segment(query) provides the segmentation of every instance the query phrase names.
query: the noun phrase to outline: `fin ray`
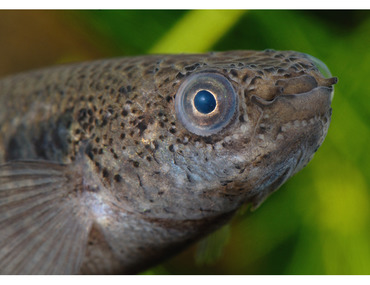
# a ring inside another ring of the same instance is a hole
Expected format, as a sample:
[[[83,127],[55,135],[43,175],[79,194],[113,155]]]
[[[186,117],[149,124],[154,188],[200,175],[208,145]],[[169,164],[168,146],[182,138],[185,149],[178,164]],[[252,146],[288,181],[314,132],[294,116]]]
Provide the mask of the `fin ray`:
[[[9,219],[9,217],[13,217],[13,219],[17,218],[20,215],[24,215],[36,212],[36,207],[45,207],[50,206],[55,203],[56,198],[59,198],[58,195],[54,195],[53,190],[58,190],[51,188],[47,194],[47,192],[38,194],[30,197],[24,196],[20,196],[14,199],[9,199],[8,202],[4,202],[4,204],[1,204],[0,215],[1,213],[0,221],[0,225],[5,219]]]
[[[38,243],[39,245],[42,241],[36,238],[32,238],[37,233],[35,228],[32,232],[24,233],[20,232],[15,240],[8,245],[9,249],[8,250],[8,254],[0,261],[5,263],[4,270],[10,270],[10,268],[17,268],[17,270],[21,270],[23,268],[27,268],[31,265],[24,265],[30,258],[30,256],[35,255],[35,251],[39,248]],[[53,218],[57,216],[57,212],[54,216],[50,216],[46,223],[41,225],[48,225]],[[22,254],[15,256],[11,254],[15,252],[22,252]],[[27,271],[22,272],[16,274],[31,274]],[[35,258],[33,258],[31,263],[35,264]],[[50,232],[46,232],[44,234],[46,235]],[[24,248],[29,249],[24,251]]]
[[[0,166],[0,274],[78,274],[81,265],[88,237],[92,222],[87,207],[83,202],[83,197],[78,193],[79,185],[74,176],[69,174],[67,166],[51,162],[39,161],[15,161]]]

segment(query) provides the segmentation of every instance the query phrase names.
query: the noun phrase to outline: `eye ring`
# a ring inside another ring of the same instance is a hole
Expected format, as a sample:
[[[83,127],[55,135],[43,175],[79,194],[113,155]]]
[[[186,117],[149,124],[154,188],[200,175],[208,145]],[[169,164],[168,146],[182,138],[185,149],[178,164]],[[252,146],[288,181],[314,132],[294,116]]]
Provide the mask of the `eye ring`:
[[[234,116],[237,104],[237,96],[231,83],[226,77],[217,73],[198,73],[190,76],[181,84],[177,92],[175,102],[175,109],[177,118],[187,130],[197,135],[204,136],[208,136],[217,133],[226,127]]]

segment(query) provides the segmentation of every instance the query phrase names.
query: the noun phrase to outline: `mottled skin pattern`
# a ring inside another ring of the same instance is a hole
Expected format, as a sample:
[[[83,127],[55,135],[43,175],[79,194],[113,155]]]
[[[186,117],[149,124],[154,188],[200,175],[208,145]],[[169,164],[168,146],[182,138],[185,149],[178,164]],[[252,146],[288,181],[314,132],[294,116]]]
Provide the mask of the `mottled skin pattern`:
[[[68,165],[67,177],[76,185],[68,190],[86,212],[89,236],[83,261],[79,273],[135,273],[176,252],[193,241],[224,224],[243,203],[250,202],[257,205],[291,176],[306,165],[323,141],[328,129],[331,113],[330,104],[335,78],[325,79],[307,56],[297,52],[262,51],[238,51],[193,55],[159,55],[105,60],[58,67],[8,77],[0,81],[0,163],[16,160],[46,160]],[[189,75],[204,71],[218,72],[230,80],[238,96],[238,108],[229,125],[218,133],[210,136],[200,136],[190,133],[175,117],[174,97],[180,85]]]

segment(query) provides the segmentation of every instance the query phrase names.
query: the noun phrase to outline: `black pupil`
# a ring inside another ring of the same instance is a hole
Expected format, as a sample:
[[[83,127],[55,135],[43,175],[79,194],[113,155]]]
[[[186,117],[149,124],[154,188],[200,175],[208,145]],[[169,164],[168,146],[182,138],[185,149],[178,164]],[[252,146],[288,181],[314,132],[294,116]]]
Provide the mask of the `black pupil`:
[[[205,90],[202,90],[197,93],[194,99],[194,105],[198,111],[204,114],[206,114],[210,113],[215,109],[216,105],[216,101],[213,95],[209,92]]]

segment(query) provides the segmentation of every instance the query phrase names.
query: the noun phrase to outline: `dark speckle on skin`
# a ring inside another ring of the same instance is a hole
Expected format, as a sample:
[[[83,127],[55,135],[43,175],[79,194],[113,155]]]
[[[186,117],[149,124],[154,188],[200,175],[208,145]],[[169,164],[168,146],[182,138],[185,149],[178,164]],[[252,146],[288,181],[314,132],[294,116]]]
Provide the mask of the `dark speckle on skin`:
[[[117,173],[114,177],[114,180],[119,183],[120,182],[122,181],[122,177],[118,174]]]
[[[169,149],[171,152],[174,152],[174,147],[175,146],[171,145],[170,144]]]
[[[230,71],[231,75],[233,75],[235,77],[239,76],[238,75],[237,71],[235,69],[231,69]]]
[[[106,178],[109,176],[109,172],[107,168],[104,168],[102,172],[103,177]]]
[[[138,123],[137,127],[140,131],[140,135],[142,135],[142,134],[147,128],[147,126],[145,122],[141,121],[142,122]]]

